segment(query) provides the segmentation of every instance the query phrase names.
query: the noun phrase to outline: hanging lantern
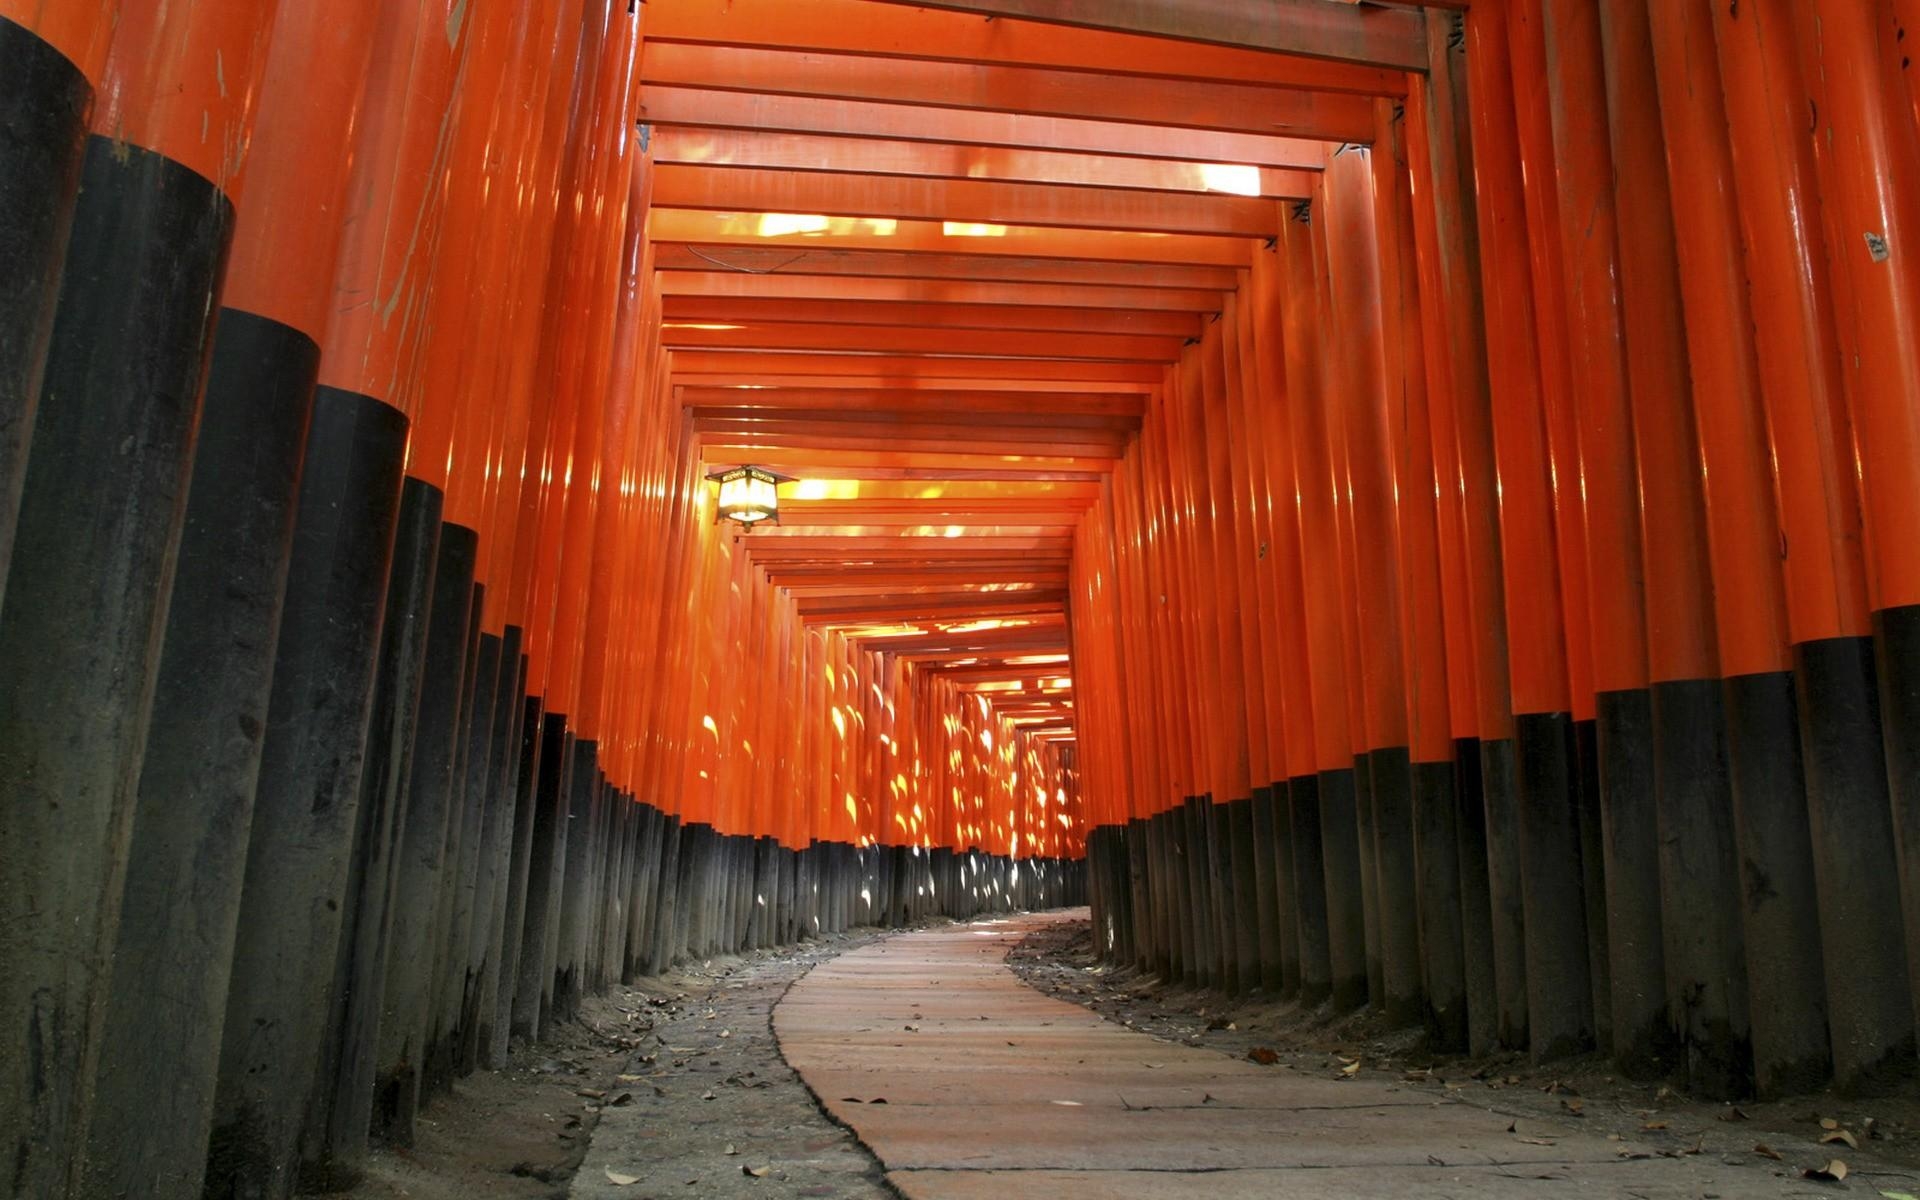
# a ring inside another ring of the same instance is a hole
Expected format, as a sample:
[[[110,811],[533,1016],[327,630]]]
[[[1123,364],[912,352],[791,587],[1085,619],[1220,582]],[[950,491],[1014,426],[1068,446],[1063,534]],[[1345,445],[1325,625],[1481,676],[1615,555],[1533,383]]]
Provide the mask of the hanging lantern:
[[[778,500],[777,485],[788,478],[749,464],[712,472],[707,478],[719,484],[718,513],[720,517],[734,522],[749,531],[757,525],[765,523],[778,524]]]

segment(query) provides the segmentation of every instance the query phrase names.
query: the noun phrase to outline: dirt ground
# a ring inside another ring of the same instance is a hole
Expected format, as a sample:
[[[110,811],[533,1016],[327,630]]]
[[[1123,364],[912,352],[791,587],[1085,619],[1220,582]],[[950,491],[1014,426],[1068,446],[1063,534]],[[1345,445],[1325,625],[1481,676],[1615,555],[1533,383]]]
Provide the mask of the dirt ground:
[[[1152,1035],[1327,1077],[1386,1079],[1392,1086],[1445,1094],[1511,1118],[1515,1137],[1551,1138],[1571,1117],[1619,1142],[1622,1157],[1710,1155],[1731,1163],[1766,1158],[1788,1177],[1822,1169],[1838,1159],[1855,1184],[1866,1184],[1888,1198],[1920,1194],[1920,1088],[1873,1100],[1846,1100],[1826,1092],[1776,1101],[1715,1104],[1692,1100],[1670,1084],[1635,1082],[1614,1076],[1608,1060],[1597,1055],[1538,1068],[1520,1054],[1478,1059],[1433,1053],[1420,1029],[1393,1029],[1369,1014],[1339,1016],[1257,996],[1233,997],[1162,981],[1129,968],[1112,968],[1096,961],[1088,922],[1080,921],[1035,934],[1013,950],[1009,964],[1030,986]]]
[[[827,1117],[780,1057],[768,1021],[772,1005],[811,965],[879,935],[862,932],[784,950],[708,960],[586,1000],[580,1023],[561,1026],[540,1046],[515,1045],[506,1070],[476,1073],[433,1101],[420,1115],[415,1148],[375,1150],[359,1185],[321,1200],[557,1200],[572,1195],[632,1198],[721,1195],[887,1197],[877,1165],[850,1134]]]

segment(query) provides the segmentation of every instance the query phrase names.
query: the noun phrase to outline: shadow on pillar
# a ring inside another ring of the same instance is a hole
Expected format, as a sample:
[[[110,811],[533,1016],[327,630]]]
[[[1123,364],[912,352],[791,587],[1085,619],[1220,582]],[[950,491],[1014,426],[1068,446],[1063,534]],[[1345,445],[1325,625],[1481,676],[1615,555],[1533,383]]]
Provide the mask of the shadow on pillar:
[[[0,480],[0,498],[20,495],[6,598],[0,612],[0,839],[0,961],[0,1024],[14,1053],[0,1054],[0,1113],[10,1180],[22,1195],[61,1195],[82,1165],[131,828],[223,264],[232,224],[232,206],[213,184],[165,156],[132,145],[88,137],[24,478]],[[19,364],[39,353],[0,347],[0,363]],[[46,261],[37,246],[18,258]]]
[[[1680,1044],[1681,1062],[1689,1089],[1703,1096],[1730,1097],[1748,1094],[1752,1082],[1749,1003],[1731,789],[1727,772],[1726,716],[1719,679],[1655,682],[1652,694],[1668,1005]]]
[[[301,1125],[315,1080],[339,940],[384,605],[398,512],[407,422],[398,411],[372,398],[323,386],[316,390],[302,480],[227,1002],[206,1185],[210,1200],[284,1195],[292,1186]]]
[[[0,177],[0,278],[9,282],[0,291],[0,411],[0,595],[4,595],[32,423],[37,408],[87,138],[86,119],[94,93],[80,70],[49,44],[16,23],[0,18],[0,161],[8,165]]]
[[[201,1188],[234,939],[293,531],[293,521],[319,353],[310,337],[277,322],[228,308],[219,319],[140,781],[98,1076],[94,1126],[87,1158],[87,1195],[197,1194]]]

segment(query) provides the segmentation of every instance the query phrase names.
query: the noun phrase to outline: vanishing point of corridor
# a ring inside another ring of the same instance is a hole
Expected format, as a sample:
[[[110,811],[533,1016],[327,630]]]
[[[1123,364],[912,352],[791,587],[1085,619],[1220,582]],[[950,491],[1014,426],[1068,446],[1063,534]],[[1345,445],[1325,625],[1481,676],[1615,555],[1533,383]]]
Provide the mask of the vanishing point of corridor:
[[[30,1200],[695,1194],[1721,1196],[1920,1192],[1920,293],[1920,0],[0,0],[0,1198]]]

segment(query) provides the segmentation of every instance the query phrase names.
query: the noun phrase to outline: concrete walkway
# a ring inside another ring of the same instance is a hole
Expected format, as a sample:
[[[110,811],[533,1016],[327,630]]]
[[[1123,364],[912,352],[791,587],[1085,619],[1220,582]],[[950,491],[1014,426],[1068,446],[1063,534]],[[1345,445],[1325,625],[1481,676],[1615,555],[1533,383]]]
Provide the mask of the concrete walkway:
[[[1029,989],[1005,965],[1007,950],[1028,932],[1061,916],[1034,915],[904,934],[823,963],[792,988],[772,1018],[783,1054],[834,1116],[848,1124],[883,1163],[891,1183],[913,1200],[1006,1200],[1010,1197],[1275,1198],[1423,1197],[1639,1197],[1645,1200],[1878,1195],[1866,1171],[1838,1184],[1803,1179],[1795,1162],[1709,1152],[1675,1157],[1633,1157],[1645,1151],[1568,1122],[1511,1133],[1512,1117],[1380,1079],[1314,1078],[1151,1038]]]

